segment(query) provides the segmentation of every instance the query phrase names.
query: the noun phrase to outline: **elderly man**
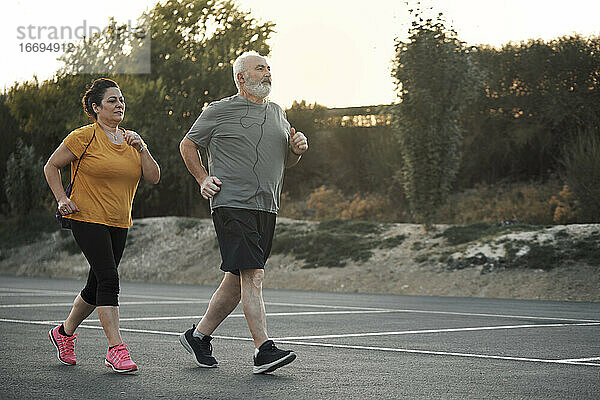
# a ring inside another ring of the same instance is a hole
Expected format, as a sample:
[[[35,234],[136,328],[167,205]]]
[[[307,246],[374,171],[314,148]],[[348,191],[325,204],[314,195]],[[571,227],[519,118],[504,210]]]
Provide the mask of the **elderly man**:
[[[238,57],[233,64],[233,77],[238,90],[237,94],[212,103],[202,112],[180,144],[180,152],[189,171],[199,184],[201,195],[210,201],[212,216],[222,258],[221,270],[225,273],[222,282],[212,297],[205,314],[198,324],[182,334],[179,339],[185,349],[192,354],[197,365],[204,367],[217,367],[217,362],[212,355],[211,334],[236,307],[241,300],[245,317],[255,345],[253,374],[270,372],[293,361],[297,357],[293,351],[278,349],[267,334],[265,310],[262,293],[265,263],[270,253],[283,180],[284,168],[295,165],[308,147],[306,136],[291,127],[283,110],[276,104],[266,100],[271,88],[271,71],[266,59],[255,52],[247,52]],[[207,150],[210,175],[205,169],[199,156],[199,147]]]

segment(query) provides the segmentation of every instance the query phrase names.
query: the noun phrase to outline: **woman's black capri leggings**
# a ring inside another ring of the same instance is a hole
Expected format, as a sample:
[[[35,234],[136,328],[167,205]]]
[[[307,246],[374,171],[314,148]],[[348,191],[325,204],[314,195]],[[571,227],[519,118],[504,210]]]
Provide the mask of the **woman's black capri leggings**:
[[[81,296],[85,302],[97,306],[118,306],[119,278],[117,269],[125,247],[128,229],[108,226],[100,224],[72,220],[72,232],[75,240],[91,266],[86,285],[81,292]]]

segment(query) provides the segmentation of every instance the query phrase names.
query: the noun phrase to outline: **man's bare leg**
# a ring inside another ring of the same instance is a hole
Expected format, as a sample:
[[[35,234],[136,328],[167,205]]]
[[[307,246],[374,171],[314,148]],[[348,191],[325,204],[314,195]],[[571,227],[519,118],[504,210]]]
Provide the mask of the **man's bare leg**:
[[[248,269],[244,270],[240,270],[241,284],[241,301],[248,326],[254,341],[255,347],[257,348],[268,340],[266,325],[266,315],[262,293],[262,284],[264,277],[264,270],[260,269]]]
[[[226,272],[224,277],[219,287],[213,295],[209,303],[208,309],[196,328],[198,332],[204,335],[211,335],[224,319],[236,308],[240,301],[240,278],[230,272]]]

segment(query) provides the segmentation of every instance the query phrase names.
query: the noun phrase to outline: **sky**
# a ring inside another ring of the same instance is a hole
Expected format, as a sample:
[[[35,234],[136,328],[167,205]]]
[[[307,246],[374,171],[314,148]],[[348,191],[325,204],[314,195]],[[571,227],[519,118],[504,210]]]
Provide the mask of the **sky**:
[[[395,38],[405,38],[411,20],[405,0],[237,0],[237,4],[260,21],[271,21],[275,23],[275,32],[270,39],[271,51],[269,59],[273,76],[273,89],[269,98],[287,109],[295,99],[332,107],[343,107],[392,103],[396,98],[391,72]],[[500,46],[510,41],[516,42],[533,38],[548,40],[569,34],[600,35],[600,23],[596,20],[600,12],[600,0],[422,0],[421,4],[443,13],[449,25],[456,30],[460,39],[470,44],[485,44]],[[31,80],[35,74],[40,80],[49,79],[61,65],[53,52],[35,53],[24,51],[24,45],[35,40],[19,37],[19,27],[36,26],[68,26],[75,30],[82,25],[104,27],[111,15],[121,23],[134,22],[144,10],[151,9],[157,0],[105,0],[101,1],[65,0],[54,2],[43,0],[17,0],[1,3],[0,50],[4,59],[0,64],[0,90],[10,87],[16,82]]]

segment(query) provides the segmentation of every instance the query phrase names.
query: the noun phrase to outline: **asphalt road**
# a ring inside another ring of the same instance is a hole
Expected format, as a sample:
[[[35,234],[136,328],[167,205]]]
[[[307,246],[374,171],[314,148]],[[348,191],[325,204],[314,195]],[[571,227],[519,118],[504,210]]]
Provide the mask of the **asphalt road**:
[[[179,343],[178,335],[201,317],[214,287],[121,283],[120,309],[122,334],[140,368],[136,374],[118,375],[103,365],[107,343],[95,313],[80,327],[76,348],[77,366],[64,366],[56,358],[56,352],[48,337],[47,331],[66,317],[73,299],[85,282],[71,280],[0,277],[0,335],[2,339],[0,399],[362,399],[596,399],[600,390],[600,303],[586,303],[328,293],[265,289],[268,329],[278,346],[295,350],[299,357],[293,363],[267,375],[252,375],[252,345],[245,320],[239,307],[214,334],[213,348],[220,367],[213,369],[199,369]]]

